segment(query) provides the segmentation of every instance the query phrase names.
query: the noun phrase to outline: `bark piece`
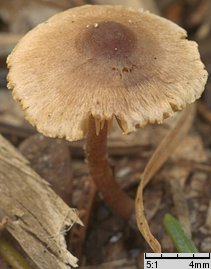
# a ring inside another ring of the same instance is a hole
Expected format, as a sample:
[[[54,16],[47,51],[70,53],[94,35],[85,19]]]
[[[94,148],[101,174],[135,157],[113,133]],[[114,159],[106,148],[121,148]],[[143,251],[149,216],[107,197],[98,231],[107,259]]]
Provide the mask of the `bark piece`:
[[[15,148],[0,135],[0,214],[8,217],[7,229],[18,242],[26,253],[36,265],[39,269],[48,269],[50,268],[65,269],[77,266],[77,259],[71,253],[67,251],[64,237],[65,231],[71,227],[75,223],[82,224],[76,213],[70,208],[55,194],[46,181],[41,178],[30,168],[27,160],[19,153],[15,149]]]

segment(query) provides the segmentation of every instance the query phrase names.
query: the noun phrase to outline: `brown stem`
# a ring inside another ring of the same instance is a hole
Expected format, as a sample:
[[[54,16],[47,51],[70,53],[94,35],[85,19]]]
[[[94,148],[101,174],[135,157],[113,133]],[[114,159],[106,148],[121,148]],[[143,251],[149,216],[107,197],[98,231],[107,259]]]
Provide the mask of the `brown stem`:
[[[91,176],[97,188],[101,193],[103,197],[106,202],[113,210],[116,213],[125,219],[129,220],[134,210],[134,202],[126,193],[122,191],[120,187],[115,180],[113,172],[108,162],[107,155],[107,121],[103,128],[99,133],[99,135],[96,135],[95,121],[93,117],[90,118],[86,144],[86,155],[88,163]]]

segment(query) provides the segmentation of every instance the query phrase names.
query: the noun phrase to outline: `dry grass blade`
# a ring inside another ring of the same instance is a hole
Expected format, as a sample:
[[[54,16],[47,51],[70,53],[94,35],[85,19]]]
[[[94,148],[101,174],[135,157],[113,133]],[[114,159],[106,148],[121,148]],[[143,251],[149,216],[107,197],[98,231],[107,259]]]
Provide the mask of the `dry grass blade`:
[[[161,252],[161,248],[160,244],[156,239],[151,233],[144,211],[143,196],[143,191],[145,187],[149,182],[150,180],[167,160],[174,151],[181,141],[184,138],[191,126],[194,118],[195,112],[195,105],[189,105],[183,112],[182,111],[178,120],[174,126],[162,141],[150,159],[144,170],[137,192],[135,204],[136,216],[137,224],[139,229],[143,236],[150,246],[154,252]]]

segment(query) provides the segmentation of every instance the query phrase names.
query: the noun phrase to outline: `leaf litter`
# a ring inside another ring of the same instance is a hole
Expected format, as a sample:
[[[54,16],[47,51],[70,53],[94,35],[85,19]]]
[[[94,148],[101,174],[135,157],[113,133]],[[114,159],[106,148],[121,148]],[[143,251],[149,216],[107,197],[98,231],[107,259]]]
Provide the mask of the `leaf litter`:
[[[144,189],[149,182],[152,178],[173,153],[174,151],[188,132],[192,125],[195,114],[195,105],[189,105],[185,110],[180,113],[179,118],[174,127],[170,131],[164,138],[159,145],[155,151],[147,164],[141,177],[141,181],[138,187],[135,204],[136,210],[136,218],[138,227],[140,231],[154,252],[161,252],[161,246],[155,237],[151,234],[150,229],[145,216],[144,210],[143,197],[143,193]]]

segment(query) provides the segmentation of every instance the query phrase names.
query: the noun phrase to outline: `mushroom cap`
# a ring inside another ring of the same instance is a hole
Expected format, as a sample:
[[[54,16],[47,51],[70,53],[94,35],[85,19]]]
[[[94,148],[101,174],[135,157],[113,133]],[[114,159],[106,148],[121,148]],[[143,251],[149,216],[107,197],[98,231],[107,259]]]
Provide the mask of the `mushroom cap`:
[[[186,40],[186,31],[168,20],[147,12],[134,10],[119,6],[95,6],[88,5],[67,10],[54,16],[25,35],[8,58],[9,73],[8,78],[8,87],[13,89],[13,97],[22,104],[27,119],[42,133],[51,137],[64,137],[70,141],[78,140],[86,136],[88,121],[91,114],[97,121],[100,127],[105,120],[111,120],[114,116],[125,133],[133,132],[137,127],[142,127],[149,123],[161,123],[166,118],[171,116],[175,111],[180,110],[200,97],[207,79],[207,73],[200,59],[196,42]]]

